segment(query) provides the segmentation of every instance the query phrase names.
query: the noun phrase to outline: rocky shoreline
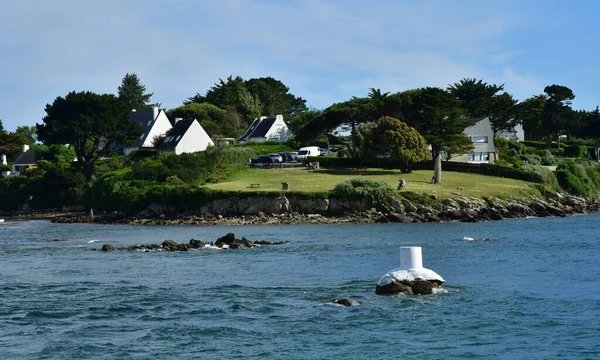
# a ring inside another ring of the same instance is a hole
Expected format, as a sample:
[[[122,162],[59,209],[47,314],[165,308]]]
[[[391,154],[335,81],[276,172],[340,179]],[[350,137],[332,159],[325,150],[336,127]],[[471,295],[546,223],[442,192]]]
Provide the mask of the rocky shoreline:
[[[240,211],[240,206],[232,199],[228,209],[219,212],[214,205],[196,213],[189,213],[166,215],[168,210],[157,204],[152,205],[142,212],[135,215],[128,215],[116,212],[97,214],[93,222],[103,224],[161,225],[233,225],[298,224],[344,224],[438,222],[449,221],[472,222],[532,217],[567,216],[574,214],[594,213],[600,211],[600,199],[589,199],[568,195],[557,194],[552,198],[545,200],[535,198],[515,200],[503,200],[496,198],[484,199],[462,196],[452,199],[444,199],[436,206],[429,206],[404,199],[389,198],[386,203],[363,203],[352,200],[345,204],[337,203],[337,209],[342,211],[331,211],[326,200],[319,201],[311,200],[316,206],[300,205],[301,212],[289,206],[289,200],[283,196],[275,198],[263,198],[255,202],[253,209],[258,211],[236,213],[230,209],[236,205]],[[23,219],[32,219],[49,218],[56,223],[88,223],[89,219],[86,213],[53,213],[16,214],[10,218]],[[222,207],[224,200],[219,200]]]

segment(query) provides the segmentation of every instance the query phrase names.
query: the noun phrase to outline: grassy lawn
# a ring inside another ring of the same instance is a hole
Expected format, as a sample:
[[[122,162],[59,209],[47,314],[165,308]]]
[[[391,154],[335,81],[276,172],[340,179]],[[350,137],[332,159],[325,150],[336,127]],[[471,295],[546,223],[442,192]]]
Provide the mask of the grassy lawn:
[[[282,191],[282,182],[288,182],[290,190],[303,191],[327,191],[333,189],[336,184],[348,179],[359,178],[382,181],[387,183],[396,190],[400,176],[407,181],[407,188],[399,191],[409,191],[436,195],[439,198],[457,197],[456,192],[469,196],[477,197],[499,195],[510,197],[524,196],[532,193],[529,183],[524,181],[482,175],[465,173],[442,171],[442,184],[429,184],[434,171],[415,171],[409,174],[402,174],[397,170],[372,169],[357,171],[358,170],[330,169],[308,170],[304,168],[274,169],[260,169],[252,168],[237,174],[232,178],[222,183],[205,185],[209,188],[227,190],[260,191]],[[250,188],[250,184],[260,184],[260,188]]]

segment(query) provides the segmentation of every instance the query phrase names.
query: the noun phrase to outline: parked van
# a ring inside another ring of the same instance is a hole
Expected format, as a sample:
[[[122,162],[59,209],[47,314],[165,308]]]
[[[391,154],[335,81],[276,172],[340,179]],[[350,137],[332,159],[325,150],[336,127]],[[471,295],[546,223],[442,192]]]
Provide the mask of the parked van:
[[[303,147],[298,150],[298,152],[297,157],[298,161],[304,161],[309,156],[318,156],[320,155],[320,151],[318,146],[311,146],[307,147]]]

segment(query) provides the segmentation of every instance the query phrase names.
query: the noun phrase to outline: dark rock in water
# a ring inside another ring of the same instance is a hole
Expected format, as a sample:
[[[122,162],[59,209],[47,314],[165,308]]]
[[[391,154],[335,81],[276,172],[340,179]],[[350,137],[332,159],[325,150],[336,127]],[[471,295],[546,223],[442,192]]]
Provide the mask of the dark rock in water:
[[[53,242],[63,242],[68,240],[66,239],[61,239],[57,238],[50,241]]]
[[[392,295],[400,293],[419,294],[431,294],[435,288],[439,288],[441,284],[439,281],[431,280],[407,280],[399,281],[395,280],[383,285],[376,285],[376,294],[383,295]]]
[[[114,250],[114,246],[113,246],[109,244],[104,244],[101,249],[101,250],[105,252],[109,252]]]
[[[375,223],[390,223],[390,222],[386,216],[385,215],[381,215],[380,217],[375,220]]]
[[[206,244],[200,240],[190,239],[189,243],[189,247],[192,248],[201,248],[205,246]]]
[[[386,216],[389,222],[394,223],[411,223],[413,222],[413,218],[409,216],[402,214],[397,213],[393,213]]]
[[[166,249],[169,248],[176,248],[178,245],[178,243],[172,240],[166,240],[162,242],[162,247]]]
[[[254,242],[255,245],[279,245],[287,243],[287,241],[272,242],[263,240],[259,240]]]
[[[342,305],[348,307],[356,306],[360,305],[360,303],[354,300],[346,298],[343,298],[341,299],[333,301],[337,304]]]
[[[236,240],[235,237],[234,233],[228,233],[228,234],[222,237],[218,238],[216,242],[215,241],[215,245],[219,247],[223,247],[223,245],[231,245]]]

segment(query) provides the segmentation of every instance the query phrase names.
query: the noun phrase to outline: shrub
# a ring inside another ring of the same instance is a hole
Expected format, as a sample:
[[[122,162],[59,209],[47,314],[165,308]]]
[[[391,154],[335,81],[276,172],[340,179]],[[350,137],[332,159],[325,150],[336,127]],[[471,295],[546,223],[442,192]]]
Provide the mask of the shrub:
[[[534,165],[541,165],[542,161],[542,159],[539,155],[529,154],[522,154],[521,156],[520,154],[520,158],[525,164]]]
[[[558,161],[552,154],[549,150],[544,150],[540,152],[542,165],[548,166],[557,165]]]
[[[576,144],[572,144],[567,147],[564,152],[564,157],[581,158],[587,156],[588,152],[588,150],[586,146]]]
[[[94,176],[98,177],[109,172],[124,168],[129,165],[131,161],[128,157],[122,156],[112,156],[112,157],[101,159],[97,162],[94,171]]]
[[[332,191],[332,195],[342,197],[350,197],[366,199],[375,202],[381,202],[385,201],[394,194],[393,189],[385,182],[361,179],[351,179],[338,183]]]
[[[585,171],[588,176],[592,182],[595,186],[596,189],[600,189],[600,168],[596,165],[593,165],[585,167]]]
[[[559,184],[564,190],[572,194],[580,196],[595,197],[597,193],[595,184],[592,181],[587,174],[583,166],[571,161],[565,161],[559,165],[556,172],[556,176]]]
[[[281,143],[273,142],[269,142],[257,143],[250,143],[234,145],[233,147],[240,148],[238,147],[245,148],[249,148],[253,150],[256,155],[263,155],[271,153],[287,152],[297,150],[291,148],[285,144]]]

